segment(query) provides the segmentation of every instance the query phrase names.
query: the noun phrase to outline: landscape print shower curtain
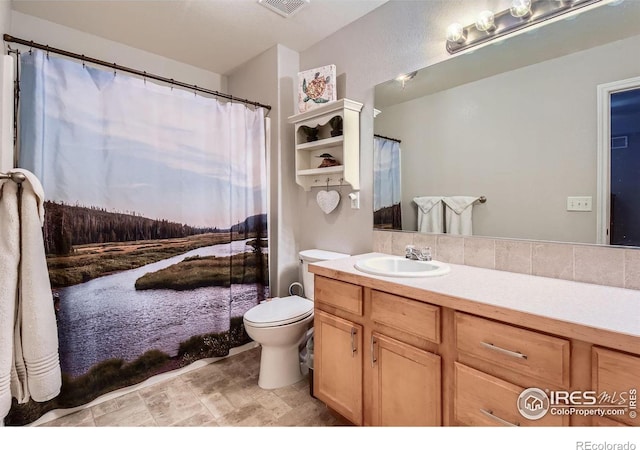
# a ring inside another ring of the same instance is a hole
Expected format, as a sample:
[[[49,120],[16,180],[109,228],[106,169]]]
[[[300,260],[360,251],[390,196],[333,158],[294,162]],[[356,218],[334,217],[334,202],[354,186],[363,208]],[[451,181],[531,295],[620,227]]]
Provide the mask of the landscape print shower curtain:
[[[155,374],[181,367],[201,358],[227,355],[230,348],[249,341],[242,326],[242,314],[268,296],[265,122],[262,109],[252,110],[241,104],[219,101],[181,90],[32,51],[21,56],[20,166],[37,174],[46,193],[44,238],[58,324],[63,384],[61,396],[45,404],[14,405],[5,423],[10,424],[30,423],[49,409],[71,407],[89,402],[101,394],[139,382]]]

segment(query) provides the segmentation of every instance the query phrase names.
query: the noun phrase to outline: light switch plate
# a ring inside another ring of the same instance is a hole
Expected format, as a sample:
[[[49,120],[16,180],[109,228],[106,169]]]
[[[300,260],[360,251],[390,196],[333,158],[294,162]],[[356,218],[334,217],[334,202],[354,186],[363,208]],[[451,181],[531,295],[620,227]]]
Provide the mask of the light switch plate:
[[[576,196],[574,197],[567,197],[567,211],[592,211],[592,196]]]

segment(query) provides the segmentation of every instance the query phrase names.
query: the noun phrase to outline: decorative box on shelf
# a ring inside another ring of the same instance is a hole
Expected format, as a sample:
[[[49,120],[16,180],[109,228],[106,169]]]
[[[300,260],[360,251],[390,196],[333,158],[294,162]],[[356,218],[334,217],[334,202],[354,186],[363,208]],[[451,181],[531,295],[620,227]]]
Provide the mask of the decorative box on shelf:
[[[359,136],[360,114],[363,104],[347,99],[341,99],[332,102],[326,103],[311,110],[291,116],[287,120],[295,125],[295,152],[296,182],[307,191],[314,187],[348,185],[355,190],[359,190],[359,155],[360,147]]]

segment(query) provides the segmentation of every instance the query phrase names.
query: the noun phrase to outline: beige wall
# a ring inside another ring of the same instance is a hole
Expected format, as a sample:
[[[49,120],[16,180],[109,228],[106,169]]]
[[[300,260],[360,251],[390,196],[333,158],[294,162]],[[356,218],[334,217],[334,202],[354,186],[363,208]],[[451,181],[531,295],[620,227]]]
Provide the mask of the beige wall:
[[[392,1],[382,6],[356,22],[344,28],[318,44],[301,53],[301,69],[305,70],[325,64],[336,64],[338,73],[344,80],[342,91],[338,90],[338,96],[350,98],[365,103],[361,119],[360,173],[362,190],[362,210],[355,212],[345,210],[344,205],[330,218],[324,217],[312,200],[316,192],[304,193],[299,188],[297,208],[299,212],[296,228],[297,239],[302,247],[322,247],[354,254],[371,250],[373,246],[372,215],[372,204],[373,90],[375,85],[391,79],[402,73],[407,73],[448,59],[443,42],[444,30],[449,23],[459,20],[455,15],[464,4],[451,2],[451,9],[435,14],[430,10],[435,2]],[[625,250],[626,257],[632,259],[640,253],[636,250]],[[587,127],[595,128],[595,122],[582,124],[578,132]],[[413,233],[394,233],[378,231],[377,236],[387,233],[400,236]],[[490,196],[485,191],[479,194]]]
[[[417,220],[413,197],[428,195],[486,195],[488,202],[474,206],[473,235],[548,240],[566,242],[595,243],[596,239],[597,85],[638,76],[638,62],[630,57],[640,45],[640,37],[634,37],[559,58],[525,67],[386,108],[376,119],[376,133],[402,139],[403,229],[415,231]],[[590,212],[566,212],[567,196],[592,196],[594,209]]]
[[[293,135],[290,131],[287,119],[293,113],[295,86],[292,80],[297,73],[299,65],[299,53],[278,44],[235,70],[228,77],[228,85],[229,93],[271,105],[272,109],[269,115],[271,122],[270,152],[268,156],[270,187],[269,199],[270,257],[270,275],[272,295],[286,295],[287,289],[290,283],[298,280],[298,263],[294,238],[295,212],[290,206],[293,202],[291,197],[295,187],[293,163]]]
[[[317,189],[306,192],[297,187],[296,215],[298,222],[296,240],[301,248],[318,248],[352,254],[370,251],[372,247],[372,189],[373,105],[373,89],[375,85],[392,78],[400,73],[412,71],[443,59],[447,56],[441,40],[445,30],[426,26],[430,13],[431,2],[394,1],[387,3],[303,52],[300,58],[300,70],[306,70],[328,64],[335,64],[338,76],[338,98],[346,97],[364,104],[360,122],[361,127],[360,166],[361,202],[359,210],[352,210],[346,197],[350,191],[347,186],[342,193],[343,200],[335,211],[327,216],[320,210],[315,200]],[[437,19],[446,25],[455,20],[444,11]]]

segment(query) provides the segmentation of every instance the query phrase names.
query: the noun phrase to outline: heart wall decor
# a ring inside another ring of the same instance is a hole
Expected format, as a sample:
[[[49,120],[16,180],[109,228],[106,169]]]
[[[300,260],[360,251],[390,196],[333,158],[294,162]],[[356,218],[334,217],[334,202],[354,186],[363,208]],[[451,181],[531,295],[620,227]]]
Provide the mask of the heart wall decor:
[[[333,191],[320,190],[317,195],[317,202],[321,209],[325,214],[331,213],[338,205],[340,201],[340,195],[338,191],[332,190]]]

